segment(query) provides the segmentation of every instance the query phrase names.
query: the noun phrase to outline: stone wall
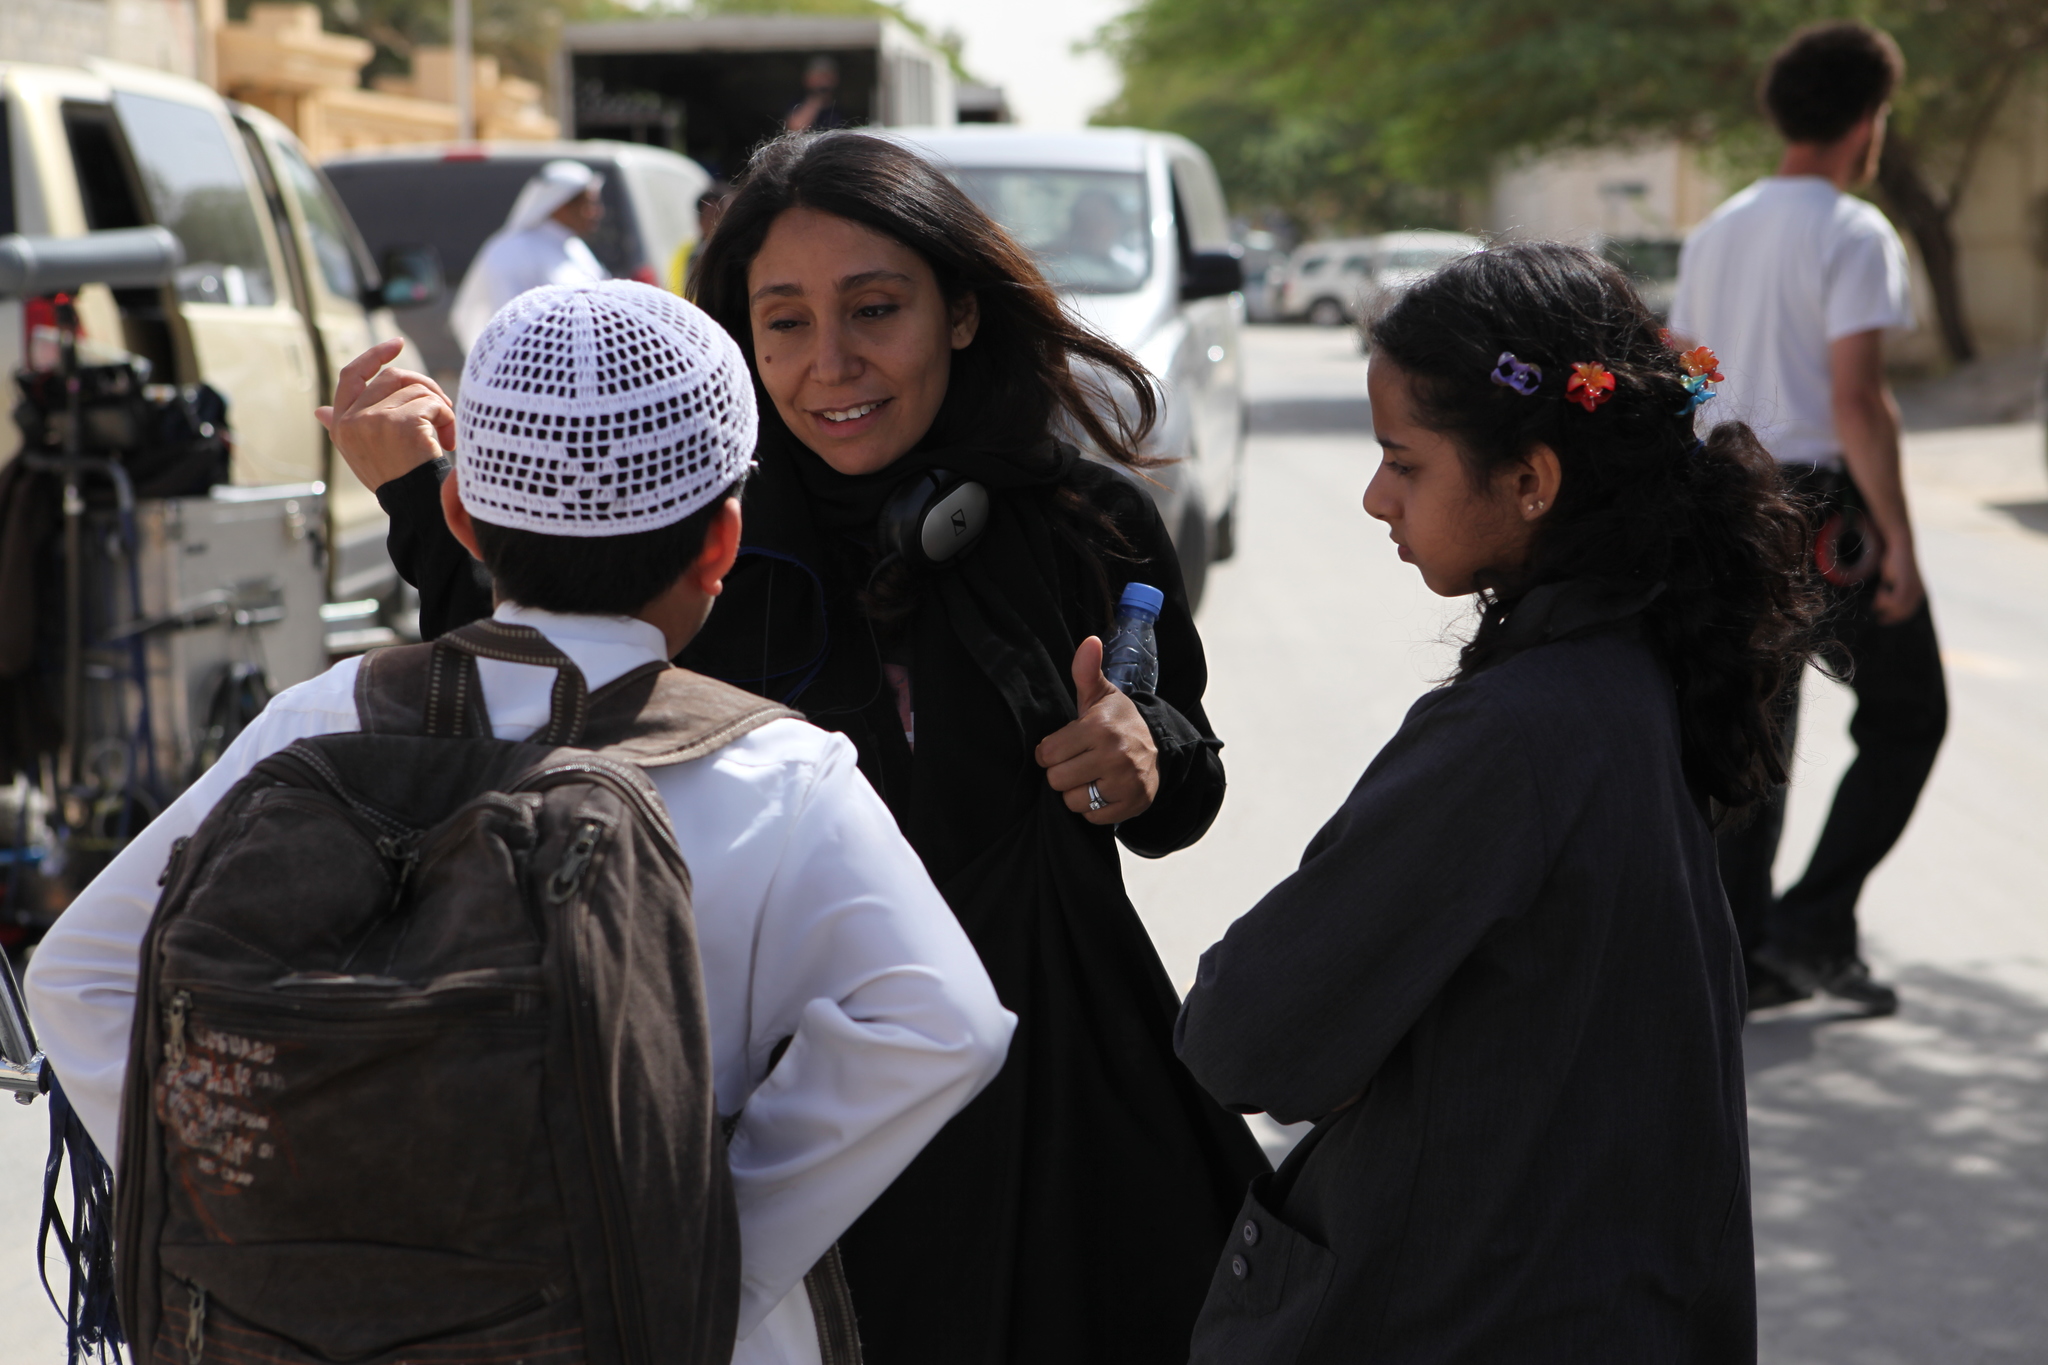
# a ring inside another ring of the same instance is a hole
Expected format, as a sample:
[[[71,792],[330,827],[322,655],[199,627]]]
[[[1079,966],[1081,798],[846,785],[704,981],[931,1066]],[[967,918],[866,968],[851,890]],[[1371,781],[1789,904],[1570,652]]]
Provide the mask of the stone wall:
[[[199,45],[194,0],[0,0],[0,56],[7,60],[76,67],[89,58],[105,58],[188,76],[198,75]]]

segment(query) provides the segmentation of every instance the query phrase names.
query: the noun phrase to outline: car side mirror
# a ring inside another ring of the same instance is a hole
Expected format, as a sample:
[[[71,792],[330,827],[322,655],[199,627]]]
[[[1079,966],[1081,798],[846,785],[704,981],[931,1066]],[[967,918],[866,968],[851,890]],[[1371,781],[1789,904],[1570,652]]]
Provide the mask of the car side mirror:
[[[447,291],[444,273],[437,249],[430,245],[411,245],[391,248],[385,252],[380,265],[382,283],[365,303],[372,308],[413,309],[429,306],[439,301]]]
[[[1183,262],[1180,295],[1184,302],[1223,296],[1240,291],[1244,288],[1242,248],[1234,246],[1226,250],[1192,252]]]

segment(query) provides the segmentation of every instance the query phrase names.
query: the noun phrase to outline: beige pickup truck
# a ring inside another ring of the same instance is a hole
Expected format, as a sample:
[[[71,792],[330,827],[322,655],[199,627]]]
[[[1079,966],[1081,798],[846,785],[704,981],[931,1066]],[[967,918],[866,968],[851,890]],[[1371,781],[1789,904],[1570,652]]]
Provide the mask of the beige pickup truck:
[[[424,302],[418,281],[382,278],[345,210],[293,134],[269,114],[228,101],[200,83],[149,70],[96,61],[83,70],[0,62],[0,233],[67,236],[89,231],[160,223],[180,238],[187,261],[173,284],[157,289],[84,288],[77,303],[87,339],[145,356],[158,382],[207,382],[226,396],[235,445],[230,477],[235,485],[326,483],[331,556],[329,592],[338,599],[380,596],[393,585],[382,545],[383,517],[375,502],[334,455],[312,411],[330,395],[339,366],[376,340],[400,334],[385,299]],[[22,364],[25,315],[22,303],[0,301],[0,377]],[[10,395],[0,406],[0,462],[18,449]]]

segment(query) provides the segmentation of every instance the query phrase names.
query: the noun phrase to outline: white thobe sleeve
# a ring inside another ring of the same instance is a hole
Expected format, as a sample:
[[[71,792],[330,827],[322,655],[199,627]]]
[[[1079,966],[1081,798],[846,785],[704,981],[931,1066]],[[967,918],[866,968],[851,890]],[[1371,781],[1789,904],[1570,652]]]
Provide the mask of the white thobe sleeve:
[[[449,310],[449,326],[466,355],[498,308],[520,291],[509,287],[499,255],[507,240],[503,235],[493,235],[479,250],[463,277]]]
[[[759,922],[749,1046],[762,1064],[782,1038],[791,1040],[779,1063],[749,1098],[730,1142],[730,1159],[741,1225],[742,1287],[739,1334],[746,1337],[950,1118],[999,1072],[1017,1020],[1001,1004],[973,947],[889,813],[855,765],[853,746],[838,738],[787,829],[784,851]]]
[[[230,745],[219,760],[123,848],[65,910],[36,949],[23,985],[39,1042],[85,1128],[111,1164],[117,1159],[120,1117],[139,962],[139,948],[162,894],[158,883],[176,839],[193,834],[222,797],[262,759],[301,738],[358,728],[351,701],[354,660],[320,678],[278,696]]]

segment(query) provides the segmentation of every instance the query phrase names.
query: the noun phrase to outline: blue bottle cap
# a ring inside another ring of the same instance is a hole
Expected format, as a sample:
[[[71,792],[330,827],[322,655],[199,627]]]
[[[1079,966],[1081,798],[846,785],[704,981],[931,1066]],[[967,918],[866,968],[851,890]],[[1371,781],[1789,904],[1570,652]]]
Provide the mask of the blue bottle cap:
[[[1155,619],[1159,616],[1164,604],[1164,593],[1149,584],[1132,582],[1124,588],[1119,605],[1119,611],[1135,611],[1144,613]]]

